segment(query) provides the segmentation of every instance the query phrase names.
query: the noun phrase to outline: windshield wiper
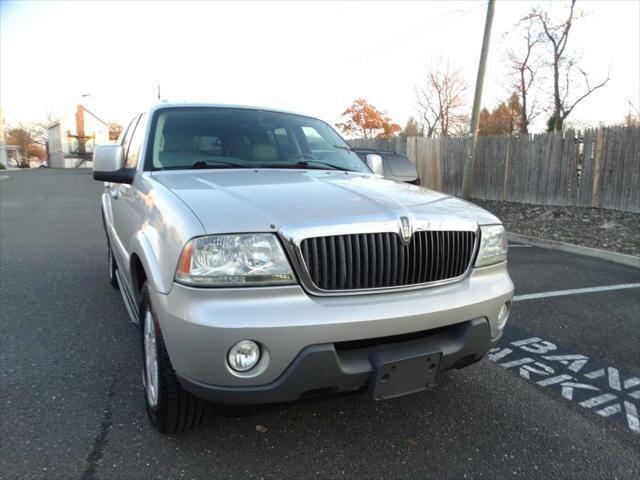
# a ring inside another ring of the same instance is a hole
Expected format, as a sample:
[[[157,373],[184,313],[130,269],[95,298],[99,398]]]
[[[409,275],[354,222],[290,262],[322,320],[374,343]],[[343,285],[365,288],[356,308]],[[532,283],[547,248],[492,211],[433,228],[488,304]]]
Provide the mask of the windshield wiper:
[[[343,171],[350,171],[349,169],[336,165],[316,160],[308,160],[303,161],[300,161],[295,164],[298,166],[303,166],[309,168],[309,167],[314,168],[319,168],[309,164],[309,162],[315,163],[321,165],[328,167],[332,169]]]
[[[353,148],[349,146],[345,145],[333,145],[334,148],[350,151],[353,151]]]
[[[245,165],[239,164],[232,162],[220,161],[216,160],[211,162],[216,162],[214,163],[209,163],[205,161],[201,160],[194,162],[191,166],[191,168],[196,169],[204,169],[227,168],[250,168]]]
[[[313,169],[319,169],[323,170],[327,168],[334,170],[347,171],[352,171],[348,169],[340,166],[315,160],[305,160],[303,161],[299,161],[295,163],[269,163],[261,164],[259,168],[286,168]],[[315,163],[320,165],[313,165],[310,163]]]

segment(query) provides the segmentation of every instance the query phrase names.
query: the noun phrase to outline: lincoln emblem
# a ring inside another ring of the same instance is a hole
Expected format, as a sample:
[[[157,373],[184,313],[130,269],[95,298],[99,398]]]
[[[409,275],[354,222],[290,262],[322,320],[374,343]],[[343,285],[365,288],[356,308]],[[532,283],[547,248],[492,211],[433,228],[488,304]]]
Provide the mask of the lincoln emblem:
[[[402,239],[404,243],[409,243],[411,239],[412,233],[411,224],[409,218],[405,216],[400,216],[400,231]]]

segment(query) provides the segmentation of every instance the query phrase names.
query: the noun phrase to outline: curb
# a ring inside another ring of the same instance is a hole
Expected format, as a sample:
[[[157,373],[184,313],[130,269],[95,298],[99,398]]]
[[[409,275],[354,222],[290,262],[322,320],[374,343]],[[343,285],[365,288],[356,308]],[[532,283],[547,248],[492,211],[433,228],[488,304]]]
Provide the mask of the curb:
[[[557,250],[570,253],[598,258],[605,260],[638,268],[640,268],[640,257],[631,255],[618,253],[595,248],[576,245],[559,241],[536,238],[511,232],[507,232],[509,241],[522,242],[538,247]]]

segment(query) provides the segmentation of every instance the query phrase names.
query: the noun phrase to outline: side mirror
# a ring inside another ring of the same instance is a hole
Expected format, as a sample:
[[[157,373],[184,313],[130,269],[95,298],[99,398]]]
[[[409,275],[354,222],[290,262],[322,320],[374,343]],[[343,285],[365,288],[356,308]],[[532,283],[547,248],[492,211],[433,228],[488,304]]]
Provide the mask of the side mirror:
[[[124,163],[124,148],[120,145],[97,145],[93,155],[93,178],[100,181],[131,184],[135,175],[136,168],[125,168]]]
[[[366,162],[367,166],[371,169],[373,173],[384,177],[384,172],[383,161],[381,156],[376,154],[366,154]]]

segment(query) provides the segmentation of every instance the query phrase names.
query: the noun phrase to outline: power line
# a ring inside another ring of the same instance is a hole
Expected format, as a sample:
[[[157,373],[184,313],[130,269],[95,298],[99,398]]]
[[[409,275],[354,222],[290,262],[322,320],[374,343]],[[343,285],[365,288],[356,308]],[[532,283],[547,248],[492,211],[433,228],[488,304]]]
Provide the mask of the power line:
[[[413,27],[391,38],[377,44],[367,49],[365,56],[373,55],[391,47],[397,47],[398,42],[427,27],[452,14],[459,13],[455,16],[442,23],[440,26],[446,26],[474,11],[483,6],[483,3],[479,2],[478,4],[465,10],[457,9],[448,10],[448,11],[433,18],[428,21]]]

